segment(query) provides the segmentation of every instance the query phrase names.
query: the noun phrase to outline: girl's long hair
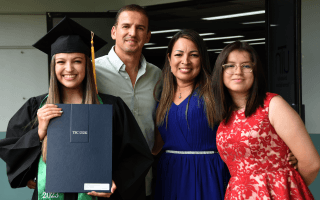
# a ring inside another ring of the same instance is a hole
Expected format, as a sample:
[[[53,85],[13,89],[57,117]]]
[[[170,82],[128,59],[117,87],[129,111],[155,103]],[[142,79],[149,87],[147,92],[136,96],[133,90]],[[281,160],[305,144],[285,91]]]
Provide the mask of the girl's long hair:
[[[158,107],[156,111],[156,122],[157,126],[163,125],[165,119],[166,121],[166,127],[168,123],[168,116],[173,99],[175,94],[177,90],[177,84],[175,76],[171,73],[171,68],[168,57],[171,57],[172,51],[174,45],[178,39],[183,38],[187,39],[193,42],[197,47],[199,52],[201,65],[200,73],[198,75],[195,79],[191,95],[198,86],[198,89],[199,98],[203,98],[205,103],[204,110],[205,110],[208,122],[211,128],[213,128],[215,123],[214,118],[215,114],[214,107],[214,100],[212,91],[211,78],[211,74],[212,70],[210,66],[209,58],[207,53],[207,49],[203,40],[201,36],[196,32],[192,30],[185,29],[175,34],[170,41],[168,46],[165,60],[165,64],[162,70],[162,74],[154,90],[154,97],[159,103]],[[163,83],[163,87],[161,95],[160,100],[155,96],[157,85]],[[186,113],[186,120],[189,102],[192,95],[189,96],[188,103]]]
[[[82,103],[85,104],[100,104],[96,93],[95,81],[94,80],[93,69],[92,64],[90,59],[87,55],[85,56],[86,60],[86,74],[84,79],[82,83],[83,85],[83,92]],[[61,84],[58,80],[56,76],[55,69],[55,56],[53,56],[51,61],[50,68],[50,82],[48,98],[47,99],[46,104],[59,104],[63,103],[62,100]],[[46,162],[47,150],[47,136],[44,137],[42,144],[42,153],[43,161]]]

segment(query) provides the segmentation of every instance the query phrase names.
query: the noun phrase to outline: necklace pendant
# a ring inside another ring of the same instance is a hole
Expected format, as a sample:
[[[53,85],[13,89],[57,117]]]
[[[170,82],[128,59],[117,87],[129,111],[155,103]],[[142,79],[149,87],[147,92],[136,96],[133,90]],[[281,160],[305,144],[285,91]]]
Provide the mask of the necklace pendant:
[[[181,99],[181,92],[178,98]]]

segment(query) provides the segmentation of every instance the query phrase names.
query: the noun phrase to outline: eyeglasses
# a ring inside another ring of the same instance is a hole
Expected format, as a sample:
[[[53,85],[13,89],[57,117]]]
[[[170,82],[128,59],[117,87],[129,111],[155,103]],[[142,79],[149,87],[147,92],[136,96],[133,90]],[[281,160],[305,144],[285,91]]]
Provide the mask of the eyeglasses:
[[[234,64],[227,64],[229,63],[222,65],[223,68],[226,73],[231,75],[235,74],[235,73],[237,69],[238,65]],[[254,64],[252,63],[243,63],[239,66],[241,67],[241,71],[244,73],[250,73],[254,70],[253,69]]]

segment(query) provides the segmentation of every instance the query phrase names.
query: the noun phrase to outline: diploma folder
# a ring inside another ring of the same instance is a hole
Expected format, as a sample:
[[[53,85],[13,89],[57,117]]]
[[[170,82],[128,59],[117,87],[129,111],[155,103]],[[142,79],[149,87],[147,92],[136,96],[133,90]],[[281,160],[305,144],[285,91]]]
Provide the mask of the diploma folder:
[[[62,117],[53,118],[50,122],[47,131],[47,151],[46,174],[46,184],[45,191],[57,193],[86,193],[91,191],[104,192],[111,192],[112,180],[112,105],[103,104],[99,105],[93,104],[57,104],[63,111]]]

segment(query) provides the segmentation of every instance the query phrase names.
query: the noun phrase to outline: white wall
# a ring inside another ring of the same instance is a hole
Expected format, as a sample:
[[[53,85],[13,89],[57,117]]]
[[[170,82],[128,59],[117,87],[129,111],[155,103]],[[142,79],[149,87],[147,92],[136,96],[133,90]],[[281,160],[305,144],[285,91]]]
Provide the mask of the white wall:
[[[0,82],[1,80],[0,89],[1,93],[0,104],[0,132],[5,132],[9,120],[18,109],[31,97],[45,93],[48,89],[48,82],[47,55],[32,47],[32,45],[46,33],[46,19],[45,15],[0,15]]]
[[[320,0],[302,0],[301,22],[302,46],[302,101],[305,106],[305,115],[306,127],[309,133],[316,133],[320,134],[320,68],[320,26],[319,20],[320,18]]]

